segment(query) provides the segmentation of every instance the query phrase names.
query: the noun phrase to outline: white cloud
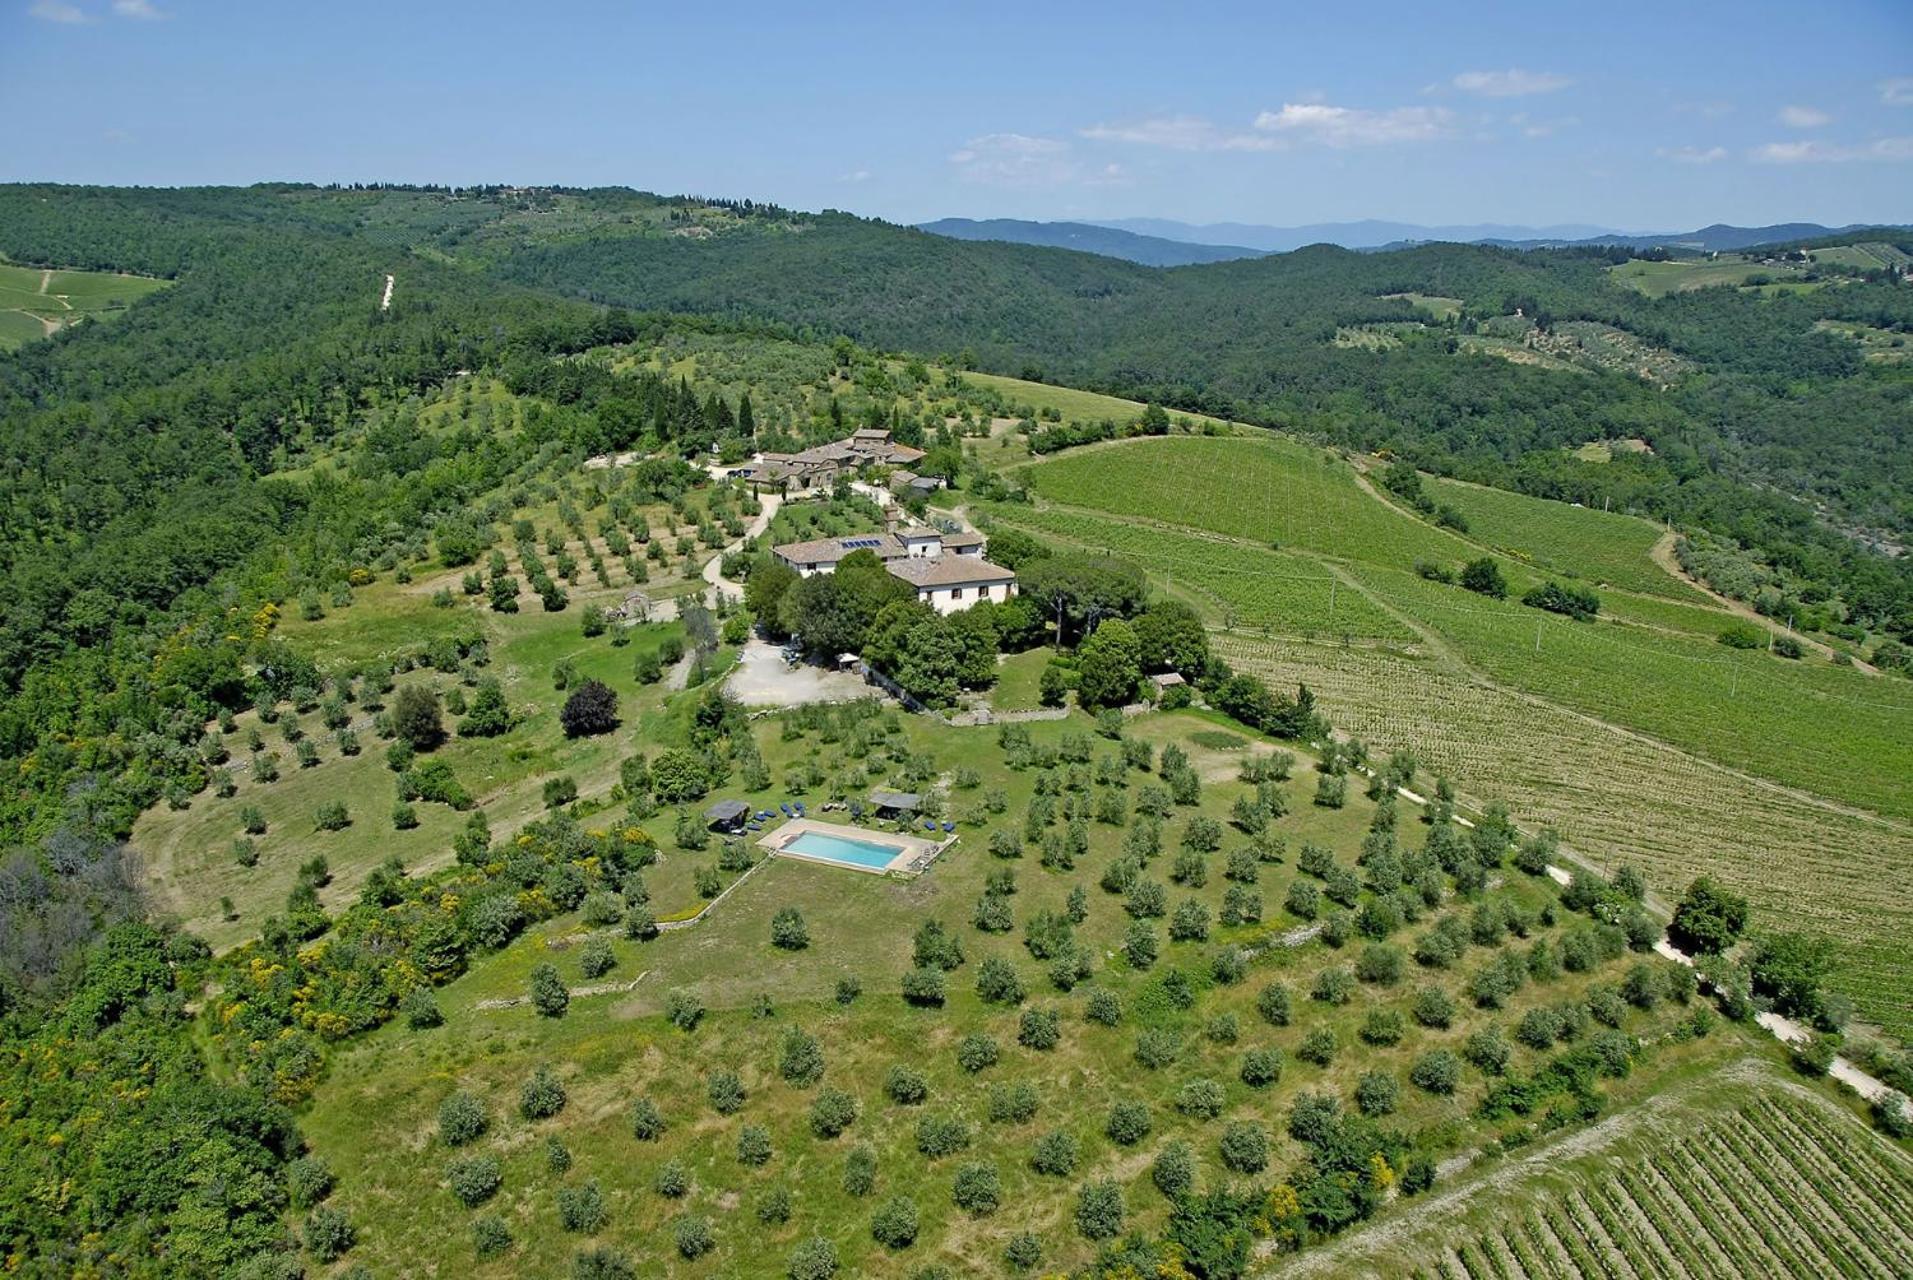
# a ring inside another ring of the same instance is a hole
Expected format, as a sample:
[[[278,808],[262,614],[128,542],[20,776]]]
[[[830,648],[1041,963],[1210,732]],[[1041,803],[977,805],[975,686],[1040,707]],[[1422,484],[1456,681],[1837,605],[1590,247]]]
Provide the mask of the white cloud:
[[[1881,82],[1878,87],[1880,91],[1882,101],[1887,105],[1902,106],[1913,106],[1913,77],[1898,77]]]
[[[1068,143],[1060,140],[1009,132],[975,136],[948,157],[962,179],[989,185],[1020,187],[1057,185],[1073,181],[1080,176],[1080,168],[1070,156]]]
[[[1832,122],[1832,116],[1824,111],[1810,106],[1798,105],[1789,105],[1782,108],[1776,115],[1780,122],[1789,127],[1799,129],[1805,129],[1822,127]]]
[[[1661,158],[1684,164],[1703,165],[1713,164],[1727,157],[1728,153],[1725,147],[1718,146],[1703,148],[1690,146],[1677,148],[1661,148],[1654,153]]]
[[[1449,132],[1451,113],[1439,107],[1404,107],[1378,111],[1313,103],[1286,103],[1277,111],[1262,111],[1253,123],[1257,132],[1273,138],[1340,148],[1432,140]]]
[[[1200,116],[1181,115],[1146,119],[1126,124],[1096,124],[1080,131],[1082,137],[1093,140],[1116,142],[1186,151],[1272,150],[1281,145],[1277,140],[1249,133],[1226,131]]]
[[[76,6],[63,0],[35,0],[28,11],[32,17],[45,21],[60,24],[82,24],[90,21],[87,15]]]
[[[858,169],[839,175],[839,181],[847,183],[862,183],[868,181],[872,175],[868,169]]]
[[[147,0],[113,0],[112,10],[119,16],[143,20],[158,20],[168,16]]]
[[[1880,138],[1864,144],[1836,144],[1813,140],[1806,140],[1770,143],[1754,149],[1750,154],[1757,161],[1776,164],[1817,163],[1840,163],[1854,161],[1900,161],[1913,160],[1913,136]]]
[[[1517,97],[1559,91],[1573,82],[1566,76],[1510,68],[1504,70],[1470,71],[1461,73],[1452,78],[1454,87],[1464,92],[1485,97]]]

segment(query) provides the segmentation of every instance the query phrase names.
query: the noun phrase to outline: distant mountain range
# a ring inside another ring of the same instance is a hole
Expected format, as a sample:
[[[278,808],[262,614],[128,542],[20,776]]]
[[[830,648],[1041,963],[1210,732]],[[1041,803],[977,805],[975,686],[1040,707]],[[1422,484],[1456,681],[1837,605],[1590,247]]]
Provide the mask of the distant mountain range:
[[[1041,222],[1010,219],[984,219],[947,218],[919,225],[921,230],[960,240],[1003,241],[1077,250],[1154,266],[1180,266],[1262,256],[1265,250],[1230,244],[1145,234],[1105,225],[1070,222]]]
[[[1430,226],[1375,220],[1283,227],[1238,223],[1192,224],[1167,219],[1135,218],[1093,222],[1045,222],[1010,219],[978,220],[951,218],[919,225],[925,231],[958,239],[1003,241],[1074,249],[1153,266],[1178,266],[1259,256],[1325,243],[1356,250],[1390,250],[1430,241],[1483,243],[1519,249],[1581,244],[1617,244],[1635,248],[1684,248],[1701,251],[1726,251],[1833,236],[1878,225],[1865,223],[1834,227],[1811,223],[1791,223],[1754,227],[1719,224],[1684,232],[1635,233],[1577,224],[1536,227],[1496,224]]]

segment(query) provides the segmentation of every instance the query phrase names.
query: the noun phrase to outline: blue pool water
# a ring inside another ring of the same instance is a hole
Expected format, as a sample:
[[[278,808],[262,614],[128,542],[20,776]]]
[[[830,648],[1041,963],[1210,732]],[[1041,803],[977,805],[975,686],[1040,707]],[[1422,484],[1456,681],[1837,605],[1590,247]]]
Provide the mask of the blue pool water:
[[[783,846],[783,850],[813,858],[870,869],[886,868],[903,850],[897,846],[839,837],[816,831],[806,831],[796,836]]]

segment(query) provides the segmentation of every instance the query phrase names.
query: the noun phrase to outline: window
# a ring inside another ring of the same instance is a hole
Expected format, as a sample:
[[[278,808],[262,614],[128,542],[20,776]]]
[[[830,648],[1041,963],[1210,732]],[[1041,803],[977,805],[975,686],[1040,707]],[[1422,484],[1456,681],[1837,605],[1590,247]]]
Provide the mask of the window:
[[[951,600],[961,600],[964,596],[964,589],[960,587],[951,589]]]

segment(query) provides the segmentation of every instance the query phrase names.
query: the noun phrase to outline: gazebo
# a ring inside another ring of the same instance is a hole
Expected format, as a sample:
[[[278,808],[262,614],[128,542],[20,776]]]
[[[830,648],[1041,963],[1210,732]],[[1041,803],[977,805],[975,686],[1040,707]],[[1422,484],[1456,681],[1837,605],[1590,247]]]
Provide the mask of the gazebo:
[[[914,815],[920,809],[921,799],[918,794],[875,789],[869,796],[878,817],[886,819],[906,818]]]
[[[734,832],[740,830],[750,815],[750,806],[744,802],[737,800],[722,800],[715,803],[707,809],[705,815],[711,828],[729,832]]]

